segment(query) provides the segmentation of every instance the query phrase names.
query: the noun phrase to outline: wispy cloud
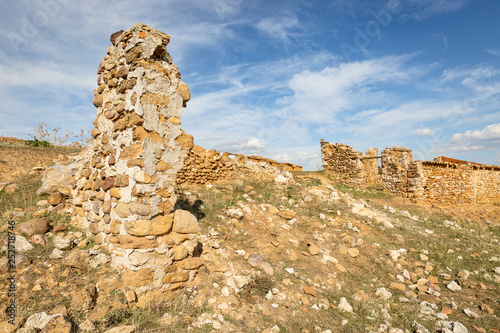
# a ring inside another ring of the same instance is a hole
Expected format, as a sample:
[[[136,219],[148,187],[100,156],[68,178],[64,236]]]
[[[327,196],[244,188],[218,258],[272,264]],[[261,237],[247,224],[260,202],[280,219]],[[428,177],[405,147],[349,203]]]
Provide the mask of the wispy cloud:
[[[413,131],[412,130],[412,134],[418,136],[431,136],[435,134],[435,131],[429,128],[419,128],[421,129],[417,129]]]
[[[296,16],[288,16],[278,17],[272,16],[274,17],[267,17],[260,20],[255,26],[263,35],[266,35],[285,43],[289,43],[296,33],[294,30],[298,25],[298,20]]]

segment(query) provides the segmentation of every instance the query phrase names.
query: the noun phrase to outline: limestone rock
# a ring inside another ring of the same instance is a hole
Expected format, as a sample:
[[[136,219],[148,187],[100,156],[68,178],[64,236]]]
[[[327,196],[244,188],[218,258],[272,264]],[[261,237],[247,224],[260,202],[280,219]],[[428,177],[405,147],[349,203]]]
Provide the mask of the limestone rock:
[[[49,222],[49,218],[48,217],[44,217],[42,218],[38,218],[32,219],[19,225],[19,227],[18,232],[22,235],[29,238],[30,237],[37,234],[43,234],[49,230],[50,228]]]
[[[24,237],[16,235],[15,238],[15,247],[16,253],[23,253],[32,250],[34,247]]]
[[[74,329],[74,327],[73,323],[64,316],[62,315],[58,315],[56,314],[50,319],[40,333],[72,333]]]
[[[292,211],[286,209],[278,212],[278,215],[283,218],[287,220],[290,220],[295,217],[296,214]]]
[[[124,223],[125,229],[129,235],[136,236],[144,236],[153,235],[157,236],[162,235],[169,233],[172,229],[173,220],[171,216],[158,216],[150,220],[136,220],[128,221]]]
[[[42,246],[47,246],[48,244],[48,240],[46,236],[44,235],[42,235],[38,234],[40,235],[35,235],[28,239],[30,240],[27,240],[31,243],[36,244]]]
[[[54,247],[60,250],[67,250],[73,247],[73,243],[72,239],[68,237],[56,236],[55,238],[54,236],[53,243]]]
[[[199,227],[198,222],[196,217],[188,211],[182,210],[176,210],[174,214],[173,231],[181,234],[196,233],[199,231]]]
[[[75,267],[73,268],[83,269],[87,268],[87,267],[89,263],[89,254],[86,252],[82,250],[79,249],[75,249],[70,252],[68,256],[67,256],[62,260],[62,264],[66,266]]]
[[[120,326],[109,329],[104,332],[105,333],[131,333],[135,332],[135,326],[129,325],[123,325],[125,326]]]

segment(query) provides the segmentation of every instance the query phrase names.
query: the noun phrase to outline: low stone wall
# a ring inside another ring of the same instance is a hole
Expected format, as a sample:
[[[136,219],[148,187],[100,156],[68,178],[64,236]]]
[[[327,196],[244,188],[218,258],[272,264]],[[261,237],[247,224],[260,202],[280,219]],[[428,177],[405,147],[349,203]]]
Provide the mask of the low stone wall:
[[[230,158],[228,153],[221,153],[215,150],[207,150],[201,147],[195,145],[187,157],[185,165],[177,174],[176,179],[177,184],[204,184],[222,179],[228,175],[235,168],[235,161],[231,158]]]
[[[377,149],[368,149],[364,156],[349,146],[342,144],[331,144],[321,139],[321,150],[324,169],[334,180],[360,187],[373,184],[381,184],[385,190],[416,202],[426,202],[450,205],[469,203],[500,203],[500,167],[483,165],[441,156],[432,161],[413,161],[412,150],[402,147],[386,148],[381,153],[381,172],[379,176]]]
[[[204,184],[217,181],[223,179],[231,172],[238,169],[257,173],[261,172],[274,174],[280,171],[302,171],[302,167],[294,164],[279,162],[268,158],[257,156],[251,156],[239,154],[233,154],[226,152],[221,152],[214,150],[207,150],[201,147],[195,145],[189,153],[184,166],[177,174],[176,179],[177,184]]]
[[[433,203],[448,205],[479,203],[500,203],[500,167],[472,164],[463,164],[432,162],[427,161],[425,162],[416,161],[410,166],[409,183],[414,186],[409,197],[417,201],[425,201]]]

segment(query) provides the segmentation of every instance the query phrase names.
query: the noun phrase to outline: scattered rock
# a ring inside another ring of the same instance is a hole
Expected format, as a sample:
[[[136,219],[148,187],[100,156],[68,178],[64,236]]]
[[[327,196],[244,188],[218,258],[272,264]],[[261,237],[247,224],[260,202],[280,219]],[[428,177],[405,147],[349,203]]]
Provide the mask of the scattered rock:
[[[34,248],[29,241],[25,238],[21,236],[16,235],[15,242],[15,248],[17,253],[23,253],[31,250]]]
[[[89,262],[89,254],[86,252],[79,249],[75,249],[70,252],[68,256],[67,256],[62,260],[62,264],[66,266],[68,266],[84,270],[88,266]]]
[[[19,227],[18,232],[22,235],[28,238],[32,237],[34,235],[39,234],[43,234],[48,231],[50,230],[49,219],[48,217],[44,217],[42,218],[35,218],[20,224]]]
[[[338,305],[338,309],[343,312],[353,313],[353,309],[351,305],[347,302],[346,298],[342,297]]]

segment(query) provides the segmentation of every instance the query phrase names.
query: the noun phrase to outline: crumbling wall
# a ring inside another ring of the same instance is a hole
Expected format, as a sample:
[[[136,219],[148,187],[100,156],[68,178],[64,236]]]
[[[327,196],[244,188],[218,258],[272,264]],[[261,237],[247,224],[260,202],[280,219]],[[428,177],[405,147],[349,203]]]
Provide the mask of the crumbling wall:
[[[239,154],[233,154],[226,152],[219,152],[216,150],[207,150],[201,147],[195,145],[189,153],[184,166],[177,174],[176,182],[179,184],[204,184],[217,181],[225,178],[229,173],[238,169],[256,173],[265,173],[276,174],[282,171],[302,171],[302,167],[294,164],[279,162],[268,158],[257,156],[251,156]]]
[[[349,184],[360,186],[368,186],[380,182],[378,155],[378,150],[374,148],[367,149],[365,156],[347,145],[337,143],[331,144],[321,139],[321,151],[322,155],[323,169],[335,180]]]
[[[476,164],[464,164],[433,162],[428,161],[422,162],[418,161],[411,164],[409,176],[409,184],[416,184],[412,197],[416,201],[424,200],[433,203],[448,205],[480,203],[496,203],[500,202],[500,167],[480,165]]]
[[[233,159],[229,157],[229,153],[221,153],[215,150],[206,150],[203,148],[195,145],[189,154],[184,166],[177,174],[176,182],[179,184],[204,184],[222,179],[228,175],[234,168],[235,163]]]
[[[94,92],[93,103],[98,111],[91,133],[93,140],[89,148],[81,155],[83,167],[75,173],[76,186],[73,190],[73,203],[76,207],[72,218],[75,225],[85,228],[94,241],[108,248],[112,255],[112,262],[115,267],[124,269],[123,278],[126,284],[133,287],[150,288],[174,288],[192,280],[202,263],[198,257],[196,234],[199,227],[196,218],[187,211],[176,210],[175,175],[183,166],[192,143],[192,137],[186,135],[180,128],[183,107],[190,98],[189,90],[165,48],[171,38],[167,35],[140,23],[126,30],[111,35],[111,45],[98,67],[97,88]]]
[[[365,177],[365,170],[361,159],[362,153],[354,150],[353,148],[347,145],[337,143],[335,144],[331,144],[324,140],[321,140],[321,151],[323,168],[333,179],[350,184],[359,185],[363,185]]]
[[[403,147],[387,148],[381,152],[381,168],[379,172],[376,148],[368,149],[364,156],[349,146],[341,144],[331,144],[321,139],[323,167],[333,178],[339,181],[357,186],[375,184],[381,184],[385,190],[416,202],[424,201],[448,205],[468,203],[500,203],[500,167],[494,166],[488,166],[441,156],[432,161],[413,161],[412,150]]]
[[[365,154],[362,158],[362,160],[364,171],[364,185],[370,185],[380,183],[381,180],[379,164],[378,148],[368,148]]]
[[[409,149],[401,147],[395,147],[393,148],[386,148],[381,153],[381,179],[383,188],[388,191],[394,193],[400,193],[404,197],[406,197],[407,189],[407,174],[410,163],[413,162],[412,151]]]
[[[238,166],[243,167],[247,161],[260,163],[264,163],[281,171],[301,171],[303,170],[301,166],[290,163],[284,162],[279,162],[275,160],[268,158],[253,155],[231,154],[235,156]]]

